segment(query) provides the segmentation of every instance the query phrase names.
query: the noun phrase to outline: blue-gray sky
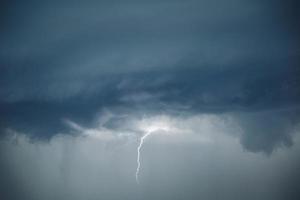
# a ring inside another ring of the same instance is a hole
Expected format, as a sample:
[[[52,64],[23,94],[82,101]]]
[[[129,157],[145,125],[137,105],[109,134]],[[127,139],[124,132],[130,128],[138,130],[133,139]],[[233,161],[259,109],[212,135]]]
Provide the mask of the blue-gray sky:
[[[299,195],[299,173],[295,170],[300,164],[295,156],[299,150],[300,92],[300,54],[299,3],[295,0],[225,0],[189,0],[91,1],[3,0],[0,5],[0,123],[1,148],[0,164],[4,166],[1,173],[5,177],[0,184],[0,194],[9,199],[47,199],[56,198],[67,199],[76,196],[80,199],[119,199],[112,190],[118,190],[129,199],[174,199],[174,195],[181,199],[268,199],[297,199]],[[131,182],[131,171],[134,167],[135,148],[141,135],[136,126],[143,119],[155,119],[160,116],[166,116],[178,126],[175,132],[184,131],[183,135],[175,136],[176,142],[170,145],[167,138],[154,140],[145,151],[149,160],[144,166],[152,175],[144,176],[144,185],[138,187]],[[89,175],[110,180],[107,185],[99,181],[88,183],[89,189],[81,187],[84,183],[70,184],[70,180],[79,182],[86,170],[91,170]],[[110,143],[106,144],[100,139],[81,139],[85,132],[102,133],[104,129],[109,132]],[[190,133],[198,135],[213,135],[211,146],[189,141],[195,139]],[[262,173],[267,173],[267,169],[274,164],[274,170],[267,175],[271,177],[262,180],[262,185],[257,186]],[[70,156],[80,148],[92,153],[88,161],[81,152],[76,156]],[[116,136],[124,131],[132,136],[122,141]],[[167,162],[173,162],[177,167],[165,173]],[[87,163],[79,169],[73,167],[71,163],[80,164],[80,159]],[[94,140],[109,149],[93,148]],[[35,170],[45,173],[53,173],[53,179],[44,174],[34,175]],[[120,183],[111,169],[119,169]],[[96,149],[103,158],[106,165],[98,160]],[[44,156],[54,159],[53,164],[43,160]],[[59,155],[67,158],[63,162],[55,160]],[[225,125],[215,131],[206,126],[220,126]],[[284,182],[270,187],[271,182],[276,183],[283,178]],[[202,119],[206,122],[198,125],[196,119]],[[250,185],[240,189],[239,183]],[[162,151],[150,151],[151,146]],[[118,147],[125,151],[116,153]],[[32,150],[36,144],[40,150]],[[39,176],[33,180],[29,180],[31,176]],[[214,137],[217,131],[223,134]],[[247,162],[239,167],[238,162]],[[115,162],[113,156],[122,161]],[[24,174],[19,174],[18,170],[24,170]],[[43,162],[51,164],[47,168]],[[80,186],[81,190],[71,188]],[[218,179],[217,173],[224,178]],[[18,156],[17,151],[24,152]],[[287,165],[280,169],[286,161]],[[24,163],[29,158],[30,163]]]

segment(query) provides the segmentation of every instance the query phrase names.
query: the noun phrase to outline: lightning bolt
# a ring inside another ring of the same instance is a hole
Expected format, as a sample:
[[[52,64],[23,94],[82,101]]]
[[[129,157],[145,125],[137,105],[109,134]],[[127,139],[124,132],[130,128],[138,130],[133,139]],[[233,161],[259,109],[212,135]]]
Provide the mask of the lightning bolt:
[[[152,135],[150,134],[154,132],[151,131],[146,132],[142,137],[141,136],[140,142],[137,149],[137,167],[135,175],[137,184],[139,184],[139,173],[141,164],[140,162],[140,158],[141,152],[140,152],[143,145],[145,139],[150,135]]]

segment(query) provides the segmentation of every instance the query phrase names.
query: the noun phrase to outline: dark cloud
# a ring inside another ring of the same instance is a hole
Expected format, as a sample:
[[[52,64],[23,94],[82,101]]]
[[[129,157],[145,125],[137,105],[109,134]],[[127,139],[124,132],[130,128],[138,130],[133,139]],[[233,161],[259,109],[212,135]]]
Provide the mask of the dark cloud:
[[[100,111],[104,108],[124,108],[129,111],[133,109],[140,112],[169,112],[173,110],[178,111],[197,113],[252,112],[257,111],[285,109],[297,109],[299,100],[299,89],[298,72],[296,67],[284,67],[279,63],[273,63],[272,70],[268,70],[272,64],[258,66],[252,65],[240,67],[238,63],[236,67],[207,68],[187,67],[182,70],[179,66],[175,69],[151,70],[143,72],[110,75],[109,77],[100,77],[85,85],[82,90],[72,96],[62,97],[55,95],[51,96],[51,92],[43,91],[47,84],[41,86],[41,91],[33,92],[30,100],[3,101],[1,107],[2,127],[12,127],[18,130],[26,130],[41,137],[48,137],[60,131],[64,130],[65,126],[60,121],[64,118],[70,118],[86,124]],[[53,92],[63,94],[68,92],[68,85],[62,84]],[[16,88],[23,92],[25,96],[31,93],[21,85]],[[31,90],[35,89],[34,84],[30,86]],[[272,126],[273,122],[267,125]],[[50,97],[43,96],[50,95]]]
[[[286,110],[269,111],[257,112],[244,113],[240,113],[235,116],[236,119],[239,123],[242,129],[241,144],[248,150],[255,152],[263,151],[268,154],[272,153],[274,149],[278,149],[280,147],[289,147],[293,145],[293,140],[294,134],[298,131],[296,128],[299,121],[299,108],[296,109]]]
[[[218,1],[189,1],[185,2],[177,1],[130,1],[125,3],[116,1],[89,2],[47,1],[32,1],[26,4],[16,1],[3,3],[4,7],[2,30],[0,54],[1,70],[0,78],[1,128],[11,127],[48,137],[62,130],[64,126],[61,122],[62,118],[71,117],[87,124],[100,109],[115,107],[137,108],[149,112],[157,110],[175,110],[184,108],[188,111],[214,113],[241,111],[273,110],[289,107],[298,107],[300,97],[298,57],[299,52],[292,29],[287,28],[282,15],[292,8],[290,0],[282,10],[279,3],[240,1],[231,0],[220,5]]]

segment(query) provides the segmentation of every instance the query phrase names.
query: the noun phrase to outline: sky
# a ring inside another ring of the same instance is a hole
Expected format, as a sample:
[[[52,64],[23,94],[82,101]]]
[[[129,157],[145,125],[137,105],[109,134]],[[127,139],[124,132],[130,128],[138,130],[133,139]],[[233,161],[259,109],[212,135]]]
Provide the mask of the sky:
[[[137,199],[153,200],[184,199],[191,200],[244,199],[271,200],[300,199],[300,86],[300,21],[299,2],[295,0],[151,0],[89,0],[85,1],[53,0],[5,0],[0,2],[0,198],[9,200],[88,199],[92,200]]]

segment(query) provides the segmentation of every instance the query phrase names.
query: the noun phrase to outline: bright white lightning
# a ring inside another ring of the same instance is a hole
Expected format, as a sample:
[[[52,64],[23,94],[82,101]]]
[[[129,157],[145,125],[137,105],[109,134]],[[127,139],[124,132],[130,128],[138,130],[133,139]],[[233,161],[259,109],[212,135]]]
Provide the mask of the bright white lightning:
[[[160,121],[156,121],[152,122],[149,126],[149,124],[142,128],[144,131],[145,129],[145,133],[140,139],[140,141],[137,150],[137,167],[135,175],[136,181],[138,185],[139,183],[139,175],[141,163],[140,161],[141,153],[141,149],[144,143],[145,139],[153,133],[154,133],[160,130],[160,131],[164,131],[166,132],[170,130],[170,128],[168,124],[163,121],[158,120]]]
[[[139,145],[137,149],[137,167],[135,175],[137,184],[139,184],[139,179],[138,177],[140,169],[140,164],[141,166],[140,159],[140,151],[145,139],[150,135],[152,135],[150,134],[154,132],[151,131],[149,131],[141,137]]]

